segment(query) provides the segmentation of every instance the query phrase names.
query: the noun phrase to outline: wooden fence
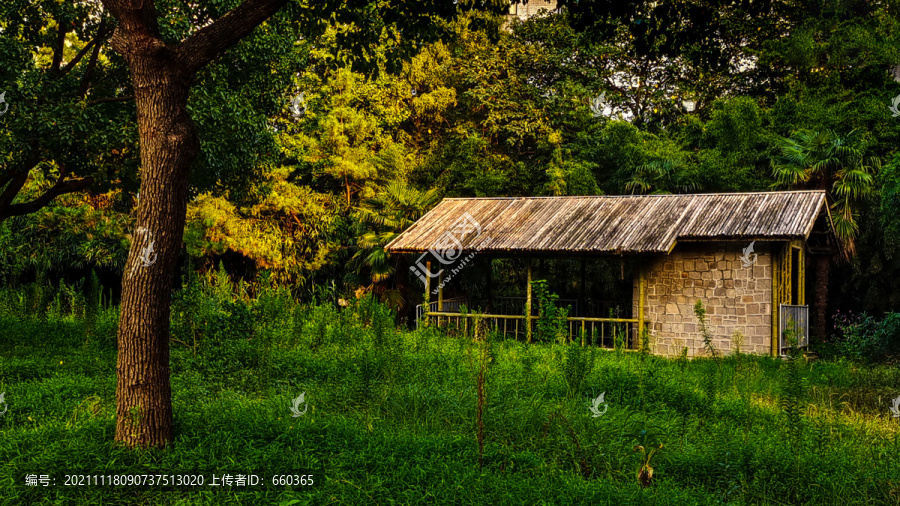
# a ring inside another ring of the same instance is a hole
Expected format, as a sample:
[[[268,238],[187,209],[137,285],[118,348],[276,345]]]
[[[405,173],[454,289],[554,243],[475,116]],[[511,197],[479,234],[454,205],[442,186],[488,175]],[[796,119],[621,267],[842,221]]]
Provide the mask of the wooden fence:
[[[568,317],[566,323],[566,338],[571,342],[613,349],[617,344],[624,349],[634,349],[636,345],[639,319]],[[472,335],[474,328],[474,318],[481,318],[486,324],[489,330],[505,337],[510,337],[519,340],[527,340],[528,334],[524,315],[470,314],[437,311],[428,313],[427,317],[431,325],[444,329],[450,334],[463,335]],[[538,317],[532,317],[530,321],[533,339],[537,337],[536,326]],[[425,317],[423,310],[421,316],[420,323]]]

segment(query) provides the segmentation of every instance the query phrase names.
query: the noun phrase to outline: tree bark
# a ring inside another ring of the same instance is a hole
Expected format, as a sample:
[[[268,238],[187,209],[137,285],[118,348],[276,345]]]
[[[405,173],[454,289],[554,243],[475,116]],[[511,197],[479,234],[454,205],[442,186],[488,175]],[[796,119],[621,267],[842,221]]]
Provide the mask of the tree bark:
[[[818,339],[823,342],[827,339],[827,321],[828,289],[831,259],[830,255],[818,255],[816,261],[816,283],[815,306],[816,313],[815,328],[815,334]]]
[[[142,165],[140,194],[135,231],[125,269],[118,331],[116,439],[130,447],[164,447],[173,438],[173,417],[171,399],[169,355],[169,316],[174,274],[183,234],[188,197],[190,165],[200,151],[198,134],[186,108],[191,84],[196,72],[278,10],[288,0],[248,0],[212,24],[203,28],[177,46],[165,45],[159,33],[153,1],[102,0],[120,23],[111,40],[112,47],[127,60],[134,85]]]
[[[172,439],[173,422],[169,373],[169,314],[174,272],[183,234],[188,196],[188,177],[190,165],[199,152],[199,142],[196,130],[186,111],[190,80],[180,72],[168,70],[160,59],[147,58],[130,64],[135,85],[142,162],[143,167],[136,229],[125,270],[118,337],[116,440],[131,446],[163,446]]]

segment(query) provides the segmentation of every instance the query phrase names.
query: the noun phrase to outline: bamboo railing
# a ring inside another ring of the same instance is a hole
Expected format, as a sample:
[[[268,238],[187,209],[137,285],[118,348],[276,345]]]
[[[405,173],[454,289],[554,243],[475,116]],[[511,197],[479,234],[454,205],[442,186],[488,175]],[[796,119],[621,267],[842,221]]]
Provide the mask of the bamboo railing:
[[[612,318],[566,317],[566,338],[571,342],[579,342],[582,346],[589,345],[614,349],[618,338],[621,347],[628,349],[636,348],[639,319]],[[420,316],[428,319],[430,325],[447,330],[450,334],[463,335],[471,335],[473,328],[471,320],[477,317],[486,323],[490,330],[505,337],[526,340],[528,334],[524,315],[481,314],[446,312],[431,312]],[[534,331],[538,317],[532,316],[529,323]]]

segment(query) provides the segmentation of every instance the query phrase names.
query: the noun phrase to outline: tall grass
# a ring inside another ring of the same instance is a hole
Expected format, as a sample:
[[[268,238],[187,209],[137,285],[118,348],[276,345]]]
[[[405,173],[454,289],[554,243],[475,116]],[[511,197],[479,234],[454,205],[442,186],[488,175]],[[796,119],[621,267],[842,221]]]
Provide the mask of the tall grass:
[[[395,328],[393,312],[373,299],[353,299],[348,307],[298,304],[288,292],[269,285],[249,290],[216,274],[186,280],[173,305],[172,385],[176,425],[175,441],[168,451],[125,451],[112,443],[115,426],[115,308],[91,294],[89,286],[62,289],[45,284],[13,290],[0,288],[0,388],[10,409],[0,420],[0,504],[318,504],[450,503],[455,504],[896,504],[900,489],[900,425],[889,413],[890,399],[900,394],[900,370],[887,366],[859,367],[848,361],[817,361],[792,369],[789,361],[748,355],[689,360],[686,355],[671,360],[644,353],[609,352],[573,343],[526,344],[477,331],[477,337],[448,337],[432,326],[413,331]],[[232,471],[263,468],[284,472],[309,468],[325,474],[313,487],[203,490],[112,487],[24,487],[25,474],[71,471],[108,472]],[[304,391],[310,409],[300,418],[291,417],[290,401]],[[595,418],[587,407],[603,391],[609,409]],[[706,382],[713,370],[717,379],[713,397]],[[804,431],[798,439],[792,432],[798,416]],[[84,311],[78,306],[76,292],[84,295]]]

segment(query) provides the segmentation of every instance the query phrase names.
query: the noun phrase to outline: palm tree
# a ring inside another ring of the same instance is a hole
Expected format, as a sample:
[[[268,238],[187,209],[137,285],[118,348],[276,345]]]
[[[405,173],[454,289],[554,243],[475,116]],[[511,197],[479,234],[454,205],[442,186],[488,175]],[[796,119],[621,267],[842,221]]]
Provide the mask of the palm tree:
[[[860,202],[873,194],[875,190],[873,173],[881,166],[878,157],[865,157],[866,147],[855,129],[843,137],[830,130],[819,131],[799,130],[791,138],[778,138],[778,155],[772,159],[773,174],[777,182],[775,186],[789,187],[795,189],[825,189],[831,211],[836,234],[844,260],[849,260],[855,253],[855,240],[858,234],[857,211]],[[824,255],[817,258],[816,305],[817,319],[815,329],[821,340],[825,338],[827,299],[827,289],[830,267],[830,257]]]
[[[855,239],[859,232],[856,209],[860,201],[872,195],[875,189],[873,174],[880,166],[880,160],[876,157],[864,157],[865,148],[856,129],[843,137],[830,130],[818,132],[802,130],[795,133],[792,138],[781,138],[779,142],[780,156],[772,160],[773,171],[778,185],[799,188],[830,190],[828,197],[834,219],[836,235],[841,244],[843,255],[848,259],[855,254]]]
[[[675,159],[663,159],[661,160],[654,160],[640,166],[635,171],[631,180],[626,183],[626,191],[636,192],[640,194],[655,193],[669,193],[673,191],[683,193],[690,193],[698,190],[702,187],[698,182],[690,180],[692,176],[686,172],[687,166],[683,161]]]
[[[384,284],[398,269],[403,258],[398,256],[393,262],[391,256],[384,250],[385,246],[426,212],[438,199],[437,190],[419,191],[403,181],[392,181],[372,198],[366,199],[354,210],[353,217],[358,220],[362,228],[357,240],[359,249],[352,258],[353,265],[359,270],[367,269],[372,282],[369,288],[374,292],[379,292],[382,301],[397,309],[405,303],[400,284],[395,281],[390,290]]]

